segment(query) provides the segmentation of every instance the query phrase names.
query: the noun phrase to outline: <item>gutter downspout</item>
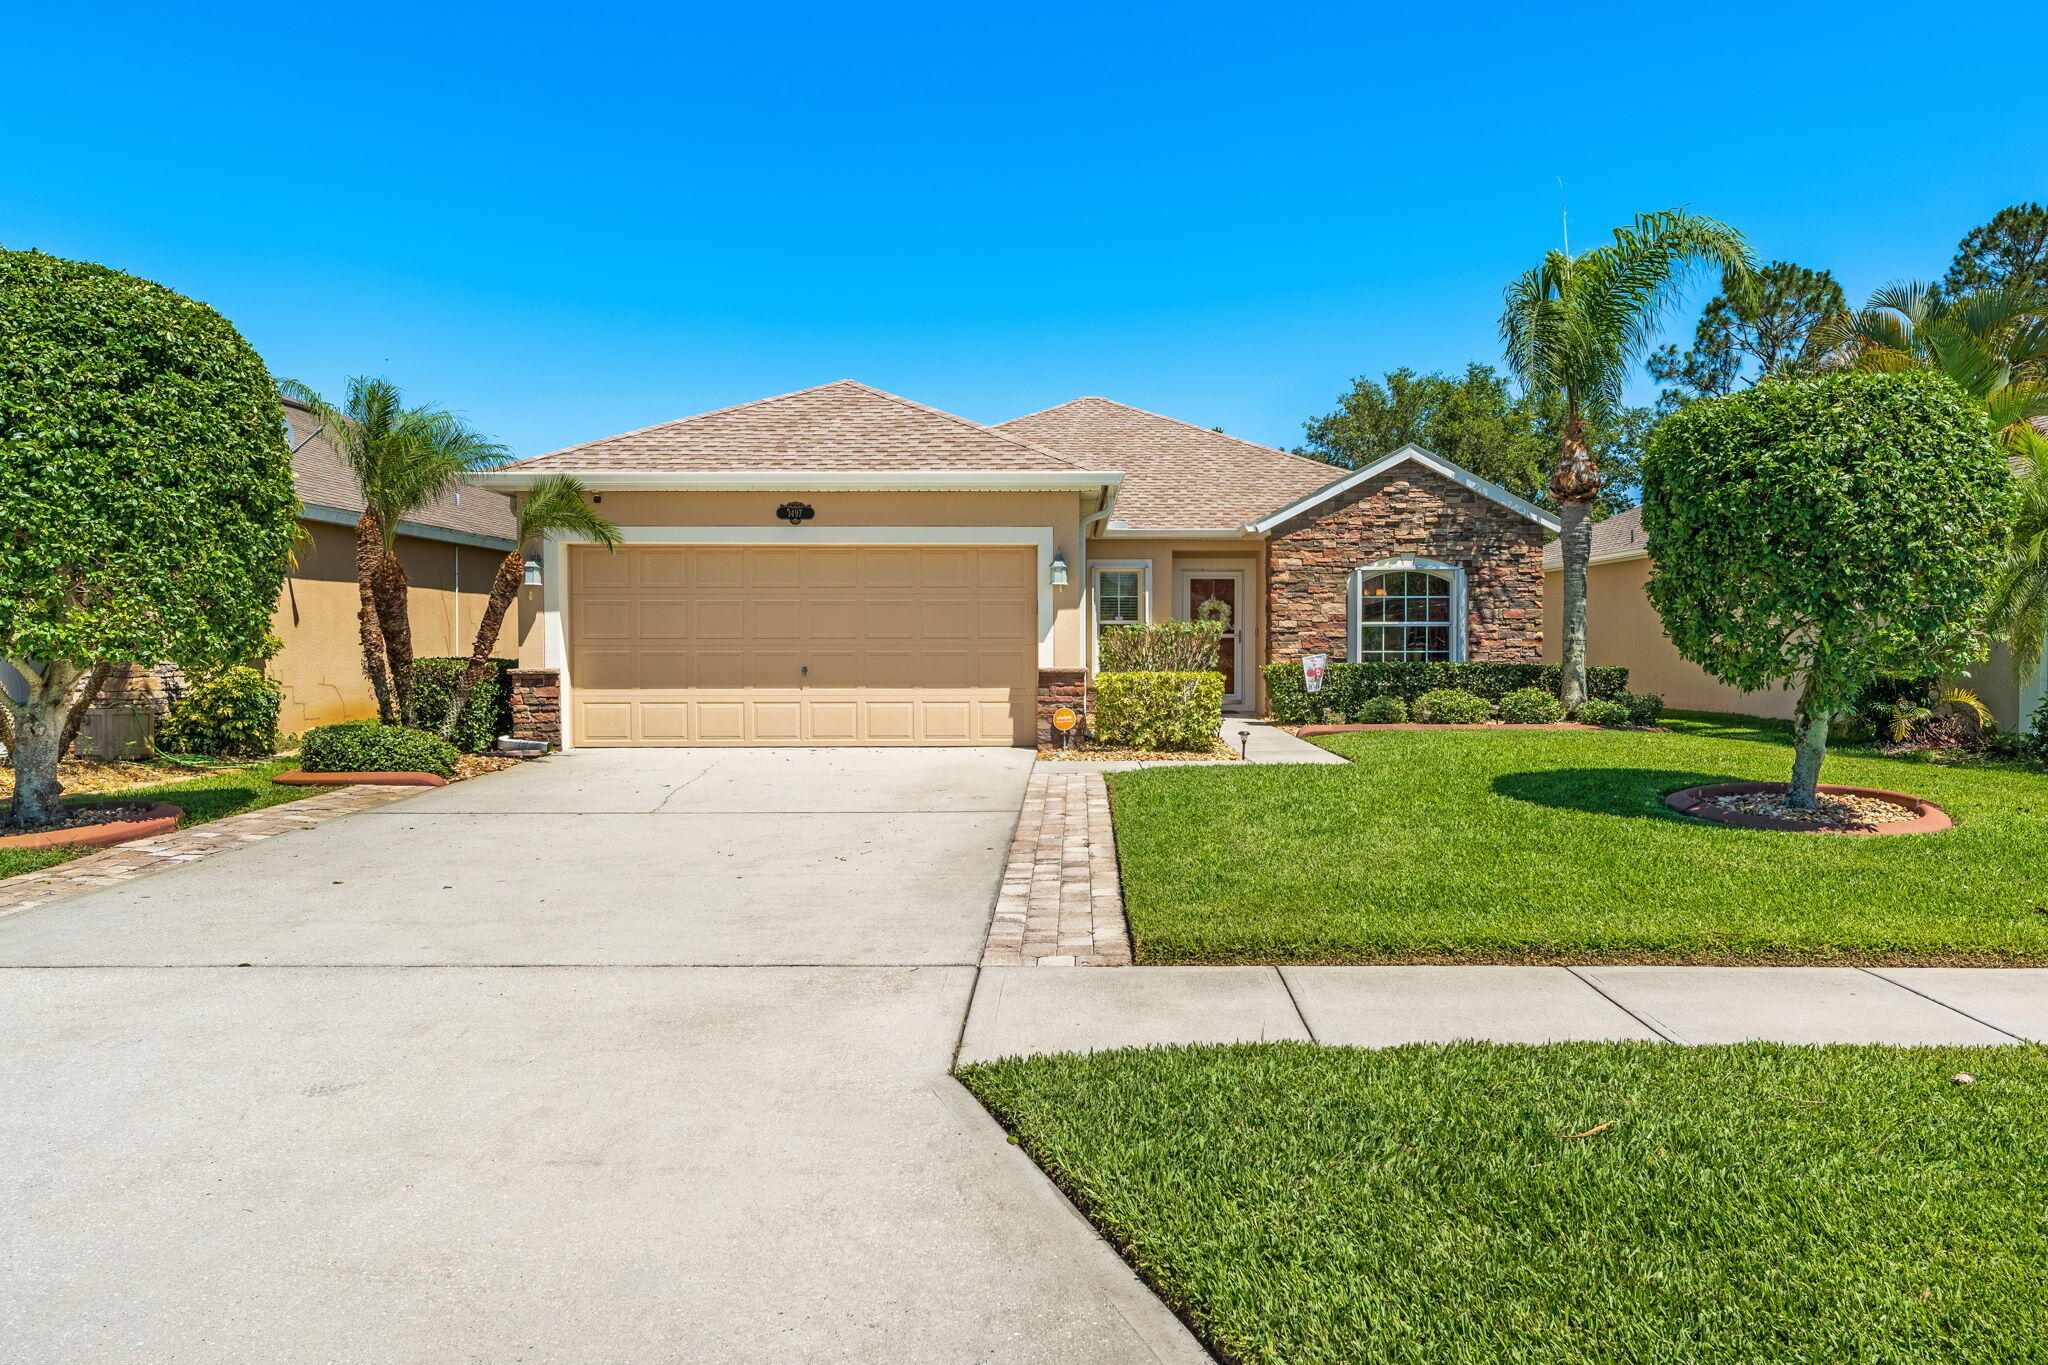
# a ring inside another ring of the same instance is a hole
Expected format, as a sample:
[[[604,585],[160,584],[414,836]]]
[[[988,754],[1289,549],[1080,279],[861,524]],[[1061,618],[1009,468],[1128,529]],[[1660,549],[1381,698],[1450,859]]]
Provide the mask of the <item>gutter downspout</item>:
[[[1110,484],[1100,511],[1082,518],[1079,527],[1080,544],[1078,548],[1079,576],[1083,623],[1083,649],[1084,667],[1091,676],[1095,670],[1095,625],[1093,620],[1092,579],[1090,574],[1088,545],[1093,528],[1106,522],[1112,514],[1119,488]]]

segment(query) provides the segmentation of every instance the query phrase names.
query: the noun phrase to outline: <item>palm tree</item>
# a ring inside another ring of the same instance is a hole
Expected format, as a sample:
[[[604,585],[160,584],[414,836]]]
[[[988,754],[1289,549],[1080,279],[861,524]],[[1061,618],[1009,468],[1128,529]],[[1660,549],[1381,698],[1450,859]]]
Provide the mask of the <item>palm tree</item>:
[[[1500,328],[1508,365],[1526,390],[1560,412],[1559,451],[1549,477],[1549,490],[1560,506],[1564,577],[1561,698],[1568,712],[1586,699],[1586,591],[1592,507],[1601,490],[1601,472],[1588,443],[1588,423],[1611,419],[1622,405],[1624,384],[1632,366],[1645,355],[1662,311],[1696,268],[1715,267],[1741,278],[1753,265],[1742,234],[1716,220],[1675,209],[1639,215],[1631,226],[1614,230],[1612,243],[1574,255],[1567,244],[1507,286]]]
[[[2006,641],[2015,680],[2025,684],[2038,670],[2048,639],[2048,438],[2030,424],[2024,431],[2007,433],[2008,450],[2024,460],[2014,468],[2020,496],[2004,563],[1991,600],[1988,625],[1994,635]]]
[[[400,523],[452,489],[464,475],[504,459],[508,448],[485,438],[457,416],[430,404],[407,408],[402,391],[385,379],[350,377],[345,402],[337,409],[302,383],[280,380],[280,392],[307,405],[327,428],[359,485],[365,507],[357,525],[358,621],[364,664],[383,721],[411,723],[411,637],[407,608],[408,582],[395,550]]]
[[[554,533],[568,533],[615,550],[621,541],[620,529],[588,504],[585,486],[574,477],[556,475],[539,478],[523,496],[517,508],[516,547],[504,557],[494,578],[490,596],[479,624],[469,663],[458,681],[438,731],[445,738],[450,737],[467,702],[484,675],[501,633],[503,619],[524,578],[524,545]]]

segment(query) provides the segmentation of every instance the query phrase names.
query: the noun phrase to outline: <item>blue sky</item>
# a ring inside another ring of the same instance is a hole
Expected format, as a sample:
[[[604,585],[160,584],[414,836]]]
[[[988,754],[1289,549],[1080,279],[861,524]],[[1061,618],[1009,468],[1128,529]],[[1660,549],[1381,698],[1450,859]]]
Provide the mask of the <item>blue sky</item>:
[[[10,18],[11,69],[0,95],[0,244],[104,262],[163,282],[221,308],[282,374],[335,391],[347,373],[378,373],[467,414],[522,454],[846,376],[989,422],[1093,392],[1284,445],[1357,374],[1493,360],[1500,286],[1557,241],[1560,175],[1579,243],[1638,212],[1682,203],[1740,226],[1761,254],[1834,268],[1854,297],[1892,278],[1939,275],[1960,236],[2004,204],[2047,195],[2048,121],[1986,115],[1984,101],[1925,97],[1913,38],[1937,16],[1905,5],[1698,6],[430,5],[33,6]]]

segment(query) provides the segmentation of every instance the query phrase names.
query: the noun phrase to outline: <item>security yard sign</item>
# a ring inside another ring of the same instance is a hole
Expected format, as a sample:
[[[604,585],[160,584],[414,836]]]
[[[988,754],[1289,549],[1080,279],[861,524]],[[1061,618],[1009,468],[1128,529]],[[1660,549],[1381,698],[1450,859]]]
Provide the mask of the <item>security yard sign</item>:
[[[1302,661],[1305,691],[1310,694],[1319,692],[1323,684],[1328,658],[1327,654],[1313,654],[1303,656]]]
[[[1077,723],[1077,714],[1071,707],[1060,707],[1053,712],[1052,723],[1055,728],[1062,732],[1071,731]]]

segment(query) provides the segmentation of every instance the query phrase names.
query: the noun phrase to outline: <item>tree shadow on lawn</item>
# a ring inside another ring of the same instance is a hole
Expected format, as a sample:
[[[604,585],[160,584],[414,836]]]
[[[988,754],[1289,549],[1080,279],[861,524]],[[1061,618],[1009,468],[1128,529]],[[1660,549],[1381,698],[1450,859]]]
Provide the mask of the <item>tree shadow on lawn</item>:
[[[1554,808],[1638,818],[1650,818],[1712,828],[1712,824],[1682,816],[1664,804],[1664,796],[1674,791],[1706,784],[1752,780],[1727,774],[1629,767],[1625,768],[1567,768],[1505,773],[1496,776],[1491,785],[1495,792],[1508,798]]]

